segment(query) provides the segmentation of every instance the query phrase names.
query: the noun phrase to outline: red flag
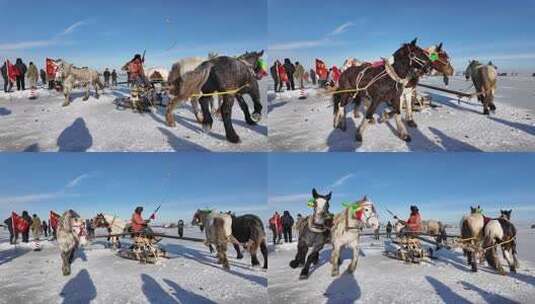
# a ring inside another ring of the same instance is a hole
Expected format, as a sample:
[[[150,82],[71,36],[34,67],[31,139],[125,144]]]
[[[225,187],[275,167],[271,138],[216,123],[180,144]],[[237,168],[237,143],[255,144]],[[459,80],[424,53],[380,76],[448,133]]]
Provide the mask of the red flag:
[[[49,217],[50,225],[54,231],[55,229],[56,231],[59,222],[60,216],[60,215],[56,213],[51,210],[50,213]]]
[[[53,79],[54,79],[58,68],[57,64],[54,59],[46,58],[46,71],[48,78]]]
[[[18,215],[14,212],[12,212],[12,222],[13,228],[15,233],[22,232],[26,232],[29,228],[30,223],[29,223],[20,216]]]
[[[316,73],[321,80],[327,80],[328,75],[328,71],[325,64],[322,60],[318,59],[316,59]]]

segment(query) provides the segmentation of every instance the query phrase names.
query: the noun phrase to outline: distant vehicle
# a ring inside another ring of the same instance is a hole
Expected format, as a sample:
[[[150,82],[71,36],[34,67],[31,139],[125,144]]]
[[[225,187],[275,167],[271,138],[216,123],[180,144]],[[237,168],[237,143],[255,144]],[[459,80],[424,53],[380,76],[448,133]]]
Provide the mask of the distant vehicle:
[[[531,229],[535,229],[535,224],[533,224],[532,226],[531,224]],[[535,73],[533,76],[535,77]]]
[[[507,76],[507,73],[498,73],[498,76]]]

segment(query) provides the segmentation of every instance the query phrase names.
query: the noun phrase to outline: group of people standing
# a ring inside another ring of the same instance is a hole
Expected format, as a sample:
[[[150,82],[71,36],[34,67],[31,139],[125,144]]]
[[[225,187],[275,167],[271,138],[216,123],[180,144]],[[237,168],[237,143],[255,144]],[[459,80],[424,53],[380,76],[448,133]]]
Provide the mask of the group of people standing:
[[[42,83],[46,83],[46,72],[42,69],[39,71],[35,64],[31,61],[28,66],[25,64],[21,58],[17,58],[15,64],[12,64],[9,60],[5,60],[3,64],[0,69],[3,78],[4,86],[4,92],[9,93],[13,87],[15,82],[18,91],[22,91],[26,90],[26,78],[28,81],[29,86],[32,90],[36,88],[40,76],[41,77]]]
[[[281,92],[285,83],[287,91],[296,89],[295,82],[297,81],[300,89],[304,89],[304,83],[309,82],[311,78],[314,85],[316,82],[316,75],[313,69],[310,70],[310,72],[306,72],[304,66],[298,62],[292,63],[289,58],[285,58],[283,64],[278,60],[275,61],[273,65],[270,69],[271,75],[274,81],[275,85],[275,92]]]
[[[103,73],[105,85],[105,87],[110,87],[110,78],[111,80],[111,85],[112,87],[116,87],[117,85],[117,79],[118,75],[115,69],[114,68],[112,72],[111,73],[107,67]]]
[[[273,237],[273,244],[281,244],[284,235],[284,242],[289,243],[293,242],[293,233],[294,224],[298,222],[302,219],[301,214],[297,214],[297,218],[295,221],[288,210],[284,211],[282,216],[276,211],[273,215],[269,220],[269,228],[271,229]]]
[[[21,215],[21,219],[25,222],[24,228],[21,232],[16,228],[13,222],[13,215],[4,220],[5,228],[7,228],[10,234],[10,244],[16,244],[18,240],[20,232],[22,242],[28,243],[30,239],[30,231],[34,240],[39,240],[42,235],[46,238],[50,236],[56,239],[56,230],[55,225],[51,225],[50,220],[48,223],[45,221],[41,221],[40,217],[35,214],[31,216],[29,215],[28,211],[24,210]]]

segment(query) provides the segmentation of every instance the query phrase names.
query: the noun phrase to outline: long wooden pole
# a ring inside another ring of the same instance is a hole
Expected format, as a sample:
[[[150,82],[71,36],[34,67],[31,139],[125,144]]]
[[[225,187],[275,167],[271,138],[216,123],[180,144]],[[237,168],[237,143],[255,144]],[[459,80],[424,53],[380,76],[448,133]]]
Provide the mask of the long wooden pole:
[[[431,89],[440,91],[452,94],[459,96],[470,98],[474,95],[472,94],[466,93],[452,90],[435,86],[418,83],[417,86],[418,86]]]

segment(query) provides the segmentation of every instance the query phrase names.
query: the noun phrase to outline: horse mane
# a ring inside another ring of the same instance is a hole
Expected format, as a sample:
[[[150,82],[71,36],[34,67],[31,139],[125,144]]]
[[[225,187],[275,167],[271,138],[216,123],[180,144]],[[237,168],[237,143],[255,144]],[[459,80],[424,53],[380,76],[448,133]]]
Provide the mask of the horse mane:
[[[71,209],[67,210],[69,211],[64,212],[62,216],[60,218],[60,222],[59,226],[61,229],[62,230],[66,232],[72,232],[71,219],[74,218],[78,218],[80,217],[76,212]]]

